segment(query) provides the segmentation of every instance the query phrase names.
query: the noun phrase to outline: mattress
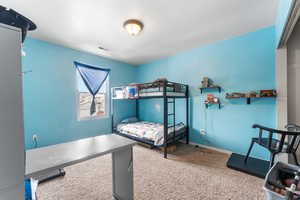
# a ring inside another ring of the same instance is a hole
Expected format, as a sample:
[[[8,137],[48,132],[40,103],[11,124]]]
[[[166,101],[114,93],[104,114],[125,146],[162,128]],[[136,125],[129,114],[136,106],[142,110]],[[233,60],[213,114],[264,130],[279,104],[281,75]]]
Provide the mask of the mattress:
[[[159,96],[163,96],[163,92],[141,92],[140,94],[139,92],[139,97],[146,97],[150,96],[148,97]],[[166,92],[166,95],[169,96],[173,96],[184,97],[185,95],[185,93],[173,92]]]
[[[117,131],[123,134],[124,134],[142,139],[144,139],[149,140],[154,142],[154,145],[158,146],[164,144],[164,128],[163,124],[159,123],[148,122],[144,121],[139,121],[141,122],[129,123],[122,123],[117,126]],[[182,123],[180,123],[175,126],[175,134],[182,133],[183,130],[185,130],[185,125]],[[174,129],[173,127],[169,128],[168,129],[168,135],[171,137],[173,135]]]

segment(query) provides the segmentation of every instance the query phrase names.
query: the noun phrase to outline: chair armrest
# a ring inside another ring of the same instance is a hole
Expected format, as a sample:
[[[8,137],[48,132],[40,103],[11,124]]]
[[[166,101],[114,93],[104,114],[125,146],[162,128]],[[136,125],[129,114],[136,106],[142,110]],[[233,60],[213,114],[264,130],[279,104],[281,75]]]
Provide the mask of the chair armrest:
[[[284,127],[287,129],[291,129],[297,132],[300,132],[300,126],[299,126],[295,124],[292,123],[288,124]]]
[[[287,134],[288,135],[299,135],[299,132],[292,131],[288,131],[278,130],[270,128],[256,124],[255,124],[251,127],[256,128],[257,128],[270,132],[283,135]]]

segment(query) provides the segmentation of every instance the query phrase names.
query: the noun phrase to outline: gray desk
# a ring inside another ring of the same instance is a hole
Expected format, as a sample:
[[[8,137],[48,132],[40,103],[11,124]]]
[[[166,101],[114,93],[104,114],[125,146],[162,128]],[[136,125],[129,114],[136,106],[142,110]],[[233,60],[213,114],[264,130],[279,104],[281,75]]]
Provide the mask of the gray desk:
[[[112,153],[112,161],[113,193],[113,198],[120,200],[133,200],[133,177],[132,146],[137,143],[127,138],[112,134],[89,138],[61,144],[40,148],[26,151],[26,172],[25,177],[28,178],[46,174],[53,171],[100,156],[107,154]]]

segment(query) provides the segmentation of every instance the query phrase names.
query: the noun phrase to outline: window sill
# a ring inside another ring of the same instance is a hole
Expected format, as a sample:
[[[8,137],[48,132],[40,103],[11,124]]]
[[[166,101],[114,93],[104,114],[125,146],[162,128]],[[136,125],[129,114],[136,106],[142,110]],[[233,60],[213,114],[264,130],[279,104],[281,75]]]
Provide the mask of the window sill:
[[[80,118],[82,119],[78,118],[77,121],[80,122],[85,121],[100,120],[107,119],[111,118],[107,115],[105,116],[98,117],[94,117]]]

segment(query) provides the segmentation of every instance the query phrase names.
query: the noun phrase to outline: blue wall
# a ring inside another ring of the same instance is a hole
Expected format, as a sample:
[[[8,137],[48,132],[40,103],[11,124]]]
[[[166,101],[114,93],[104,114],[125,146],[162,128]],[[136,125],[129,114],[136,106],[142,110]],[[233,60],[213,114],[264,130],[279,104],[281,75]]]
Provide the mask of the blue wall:
[[[279,3],[277,15],[276,24],[276,44],[278,45],[279,43],[287,21],[289,14],[290,9],[292,4],[294,0],[280,0]]]
[[[76,77],[76,72],[72,61],[78,61],[84,63],[111,69],[110,86],[115,86],[124,85],[135,81],[136,68],[130,65],[79,51],[74,50],[42,41],[28,38],[26,40],[24,49],[27,55],[23,59],[23,71],[33,70],[32,72],[24,74],[24,104],[25,126],[25,137],[26,149],[33,148],[32,135],[37,134],[39,138],[39,146],[55,144],[110,132],[111,130],[111,117],[107,118],[94,120],[78,121],[77,117],[76,92],[77,88]],[[135,111],[135,106],[133,102],[119,101],[115,108],[120,110],[118,118],[122,118],[134,115]]]
[[[271,89],[275,88],[275,27],[270,27],[238,37],[191,50],[177,55],[142,65],[138,67],[138,82],[147,82],[155,80],[157,78],[165,77],[169,80],[190,85],[190,111],[191,115],[190,130],[191,141],[197,143],[228,150],[235,152],[244,154],[248,148],[251,137],[257,135],[257,131],[250,127],[255,123],[275,127],[275,114],[276,104],[275,99],[255,99],[251,105],[246,105],[245,99],[231,100],[224,99],[225,93],[236,92],[246,92],[263,89]],[[200,96],[199,87],[203,77],[209,77],[215,81],[215,84],[222,86],[223,90],[221,94],[215,92],[214,94],[220,97],[222,104],[222,108],[220,111],[215,105],[205,110],[204,102],[206,94]],[[140,118],[144,120],[162,121],[162,102],[158,100],[145,100],[140,102]],[[180,117],[178,121],[184,121],[184,102],[179,101],[177,108],[177,116]],[[267,159],[269,155],[263,150],[256,146],[253,153],[254,156]],[[205,129],[208,133],[204,136],[199,134],[201,129]]]
[[[32,135],[37,134],[39,138],[39,146],[55,144],[110,132],[111,119],[107,118],[95,120],[77,121],[76,92],[76,72],[73,64],[75,60],[80,62],[111,69],[110,87],[124,85],[133,82],[148,82],[160,77],[165,77],[172,81],[180,82],[190,85],[190,112],[191,142],[207,145],[240,153],[245,153],[249,145],[250,138],[256,135],[256,131],[251,128],[252,124],[257,123],[275,127],[275,99],[262,99],[256,100],[250,105],[246,105],[245,100],[238,100],[230,101],[224,98],[226,92],[246,92],[254,90],[275,88],[275,27],[270,27],[258,31],[198,48],[170,57],[136,67],[127,64],[45,42],[28,38],[25,43],[25,50],[27,55],[23,58],[23,71],[33,70],[24,75],[24,104],[26,149],[33,148]],[[206,94],[200,95],[199,88],[202,77],[211,77],[216,83],[224,88],[221,94],[213,93],[221,98],[223,108],[220,110],[213,106],[206,110],[203,104]],[[158,100],[142,100],[140,104],[140,116],[142,120],[148,120],[162,122],[162,102]],[[134,101],[117,101],[115,110],[118,110],[118,119],[134,115],[135,111]],[[185,120],[185,107],[184,100],[178,100],[177,105],[177,122]],[[256,157],[268,159],[268,154],[260,148],[256,147],[254,153]],[[208,131],[205,136],[200,134],[201,129]]]

